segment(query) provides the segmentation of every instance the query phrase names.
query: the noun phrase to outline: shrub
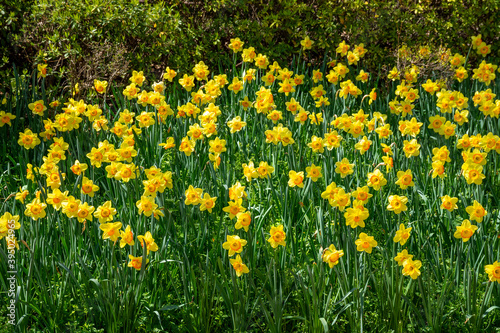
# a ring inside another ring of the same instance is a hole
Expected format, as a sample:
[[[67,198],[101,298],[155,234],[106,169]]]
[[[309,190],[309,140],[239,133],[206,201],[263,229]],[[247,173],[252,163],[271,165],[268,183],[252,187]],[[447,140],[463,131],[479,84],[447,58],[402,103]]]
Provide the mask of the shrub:
[[[391,65],[396,63],[395,52],[401,46],[428,45],[433,50],[443,45],[466,56],[469,51],[469,36],[480,34],[493,46],[492,55],[498,57],[500,26],[493,23],[499,20],[499,4],[493,0],[487,0],[477,4],[452,1],[351,1],[273,0],[266,2],[251,0],[226,1],[222,0],[162,1],[95,0],[83,2],[75,0],[43,0],[36,3],[18,1],[0,11],[0,17],[8,22],[2,33],[2,41],[0,54],[3,58],[4,70],[12,67],[12,63],[30,68],[39,63],[48,62],[51,68],[62,73],[68,72],[69,83],[90,81],[93,77],[124,79],[122,72],[115,69],[120,63],[124,73],[129,69],[141,70],[156,78],[165,65],[188,72],[197,61],[210,59],[209,68],[232,65],[232,54],[227,46],[231,38],[238,37],[272,59],[289,64],[300,47],[299,41],[307,35],[315,41],[314,48],[303,55],[312,66],[323,62],[325,56],[335,58],[335,47],[343,40],[350,44],[364,43],[370,53],[370,62],[363,64],[371,71],[377,72],[380,63]],[[93,62],[107,53],[105,65],[90,74],[82,71],[82,64]],[[109,55],[117,53],[124,55],[113,60]]]

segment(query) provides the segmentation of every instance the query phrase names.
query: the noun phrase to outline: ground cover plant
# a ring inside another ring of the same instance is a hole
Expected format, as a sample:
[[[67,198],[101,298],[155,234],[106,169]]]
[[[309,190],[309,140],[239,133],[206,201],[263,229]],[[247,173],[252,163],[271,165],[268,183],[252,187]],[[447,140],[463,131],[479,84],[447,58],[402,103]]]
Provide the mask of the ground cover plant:
[[[0,257],[2,304],[15,304],[13,311],[5,305],[0,311],[9,321],[4,328],[20,331],[137,332],[329,332],[378,332],[498,331],[500,324],[500,158],[499,115],[497,65],[489,62],[490,44],[479,35],[472,37],[468,54],[461,55],[444,49],[402,47],[397,51],[398,65],[387,73],[365,71],[363,63],[370,54],[368,45],[342,43],[316,68],[303,59],[316,43],[306,36],[291,64],[279,64],[236,37],[228,45],[233,55],[232,67],[210,68],[201,60],[187,73],[166,67],[161,77],[147,79],[142,71],[133,71],[125,87],[110,84],[103,78],[93,80],[93,89],[83,93],[76,84],[68,91],[47,83],[51,68],[41,64],[32,74],[14,71],[13,82],[0,107],[2,166],[1,182]]]

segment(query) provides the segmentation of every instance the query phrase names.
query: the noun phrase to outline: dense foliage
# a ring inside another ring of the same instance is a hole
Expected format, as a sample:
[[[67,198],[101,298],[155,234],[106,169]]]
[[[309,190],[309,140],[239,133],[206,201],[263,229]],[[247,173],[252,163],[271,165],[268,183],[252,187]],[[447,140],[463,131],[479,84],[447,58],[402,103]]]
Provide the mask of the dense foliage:
[[[330,56],[338,43],[344,40],[350,43],[364,43],[370,50],[370,58],[365,65],[370,71],[378,71],[380,63],[390,67],[397,62],[396,50],[406,44],[410,47],[427,44],[433,48],[444,46],[466,55],[469,45],[466,41],[468,36],[481,34],[493,43],[492,56],[498,57],[500,29],[500,13],[498,0],[477,1],[432,0],[410,1],[354,1],[270,0],[207,1],[201,0],[183,1],[73,0],[11,1],[0,5],[0,20],[5,22],[0,28],[0,69],[5,83],[14,64],[21,68],[32,68],[38,64],[48,63],[50,68],[64,76],[66,85],[85,84],[99,77],[123,82],[131,69],[158,76],[165,64],[186,71],[202,59],[212,68],[228,68],[232,63],[232,55],[226,49],[231,38],[239,37],[271,58],[287,64],[300,48],[299,41],[307,35],[316,42],[314,50],[306,54],[310,64],[320,64],[326,55]],[[0,91],[8,89],[0,83]]]

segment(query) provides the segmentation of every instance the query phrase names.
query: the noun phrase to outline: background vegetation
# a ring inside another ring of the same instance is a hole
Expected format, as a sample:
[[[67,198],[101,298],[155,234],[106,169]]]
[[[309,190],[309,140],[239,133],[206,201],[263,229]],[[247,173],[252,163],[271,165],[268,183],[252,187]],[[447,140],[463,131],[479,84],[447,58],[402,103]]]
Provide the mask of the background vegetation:
[[[396,62],[395,51],[404,44],[413,45],[447,46],[462,54],[467,54],[470,45],[467,38],[481,33],[493,45],[492,56],[498,57],[500,30],[500,3],[495,0],[473,1],[437,0],[377,0],[373,1],[307,0],[234,0],[145,1],[133,0],[9,0],[0,7],[0,38],[0,76],[7,78],[14,64],[21,68],[33,68],[39,63],[47,63],[56,73],[65,74],[66,84],[93,82],[94,77],[123,81],[130,69],[141,70],[150,75],[159,74],[165,66],[186,71],[202,59],[212,68],[219,66],[231,67],[232,55],[227,46],[231,38],[238,37],[269,57],[281,63],[287,63],[300,48],[299,41],[307,35],[316,42],[314,49],[306,55],[311,65],[321,63],[326,54],[331,54],[342,39],[350,44],[363,42],[370,50],[370,60],[366,64],[367,69],[376,72],[381,63],[390,66]],[[6,80],[0,80],[0,91],[5,90]]]

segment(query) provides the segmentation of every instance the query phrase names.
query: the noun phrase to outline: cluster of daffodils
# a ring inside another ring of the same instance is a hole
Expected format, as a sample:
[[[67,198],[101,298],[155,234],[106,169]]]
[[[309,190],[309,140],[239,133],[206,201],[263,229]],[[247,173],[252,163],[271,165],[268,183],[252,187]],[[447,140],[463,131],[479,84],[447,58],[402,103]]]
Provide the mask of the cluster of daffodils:
[[[110,130],[107,118],[103,117],[102,110],[96,105],[85,104],[83,100],[77,101],[70,99],[63,109],[63,113],[57,114],[54,121],[48,119],[44,120],[44,131],[38,135],[47,142],[52,141],[40,167],[35,167],[31,164],[27,164],[27,178],[34,182],[41,181],[45,188],[51,188],[43,198],[39,191],[33,200],[26,205],[25,215],[35,220],[45,218],[47,205],[52,206],[55,211],[59,211],[70,219],[74,218],[84,225],[95,217],[99,220],[102,238],[112,240],[115,244],[120,238],[120,247],[134,246],[134,237],[130,225],[123,231],[121,222],[114,221],[114,216],[118,213],[109,200],[96,208],[84,200],[94,197],[101,188],[85,175],[90,165],[76,160],[70,169],[82,181],[78,185],[83,199],[77,199],[67,191],[62,192],[60,188],[67,175],[60,170],[60,161],[66,160],[69,146],[62,137],[56,137],[56,131],[69,132],[77,129],[85,116],[96,132],[108,130],[122,140],[118,148],[106,140],[99,143],[86,154],[91,166],[96,169],[103,168],[107,172],[107,177],[122,182],[128,182],[137,177],[139,170],[133,162],[138,153],[135,147],[134,135],[140,135],[143,127],[148,127],[157,122],[156,113],[146,112],[137,115],[126,109],[119,113],[119,118]],[[143,195],[136,205],[140,214],[157,218],[164,215],[153,200],[158,192],[162,193],[167,188],[172,188],[172,172],[164,172],[153,166],[145,171],[147,179],[143,181],[144,191]],[[147,93],[143,91],[142,100],[158,107],[158,120],[161,121],[161,117],[173,114],[168,106],[164,104],[164,96],[160,95],[164,90],[161,84],[156,84],[153,92]],[[18,143],[27,149],[31,149],[41,143],[39,136],[27,129],[20,133]],[[145,235],[137,237],[143,247],[146,246],[147,252],[159,250],[149,230]],[[42,100],[30,104],[29,107],[34,114],[42,117],[47,109]],[[135,257],[130,253],[129,267],[141,269],[143,261],[142,257]],[[105,93],[107,82],[95,80],[94,84],[97,93]],[[134,85],[141,86],[144,80],[142,73],[134,72],[132,79]],[[23,202],[29,194],[26,190],[16,194],[16,199]],[[49,106],[54,107],[59,106],[59,101],[54,101]],[[129,86],[126,90],[128,95],[131,90]],[[140,92],[136,87],[136,96]],[[16,118],[8,116],[10,120]],[[134,120],[139,126],[134,125]]]
[[[371,74],[360,69],[349,79],[348,75],[367,53],[363,43],[352,47],[345,42],[339,44],[326,72],[314,68],[310,77],[281,66],[251,47],[244,49],[244,42],[235,37],[228,46],[235,54],[241,52],[243,64],[241,74],[229,80],[226,74],[214,75],[202,60],[190,72],[180,75],[168,66],[161,81],[152,83],[148,91],[143,72],[133,71],[128,85],[121,92],[131,106],[118,112],[111,122],[99,105],[87,104],[82,100],[69,99],[52,119],[47,114],[48,108],[58,108],[62,104],[55,100],[48,105],[41,99],[27,105],[33,114],[43,121],[43,129],[39,134],[27,129],[19,134],[18,144],[26,149],[35,149],[42,141],[50,143],[40,166],[27,165],[27,178],[48,190],[37,194],[25,206],[25,215],[36,221],[47,217],[47,206],[85,225],[97,218],[103,238],[132,248],[128,266],[139,270],[144,268],[150,259],[133,256],[134,234],[130,224],[123,230],[122,222],[115,221],[116,210],[108,200],[95,208],[91,203],[103,194],[99,181],[89,169],[102,172],[111,181],[121,183],[142,182],[136,203],[138,214],[160,220],[164,215],[159,194],[174,187],[173,173],[154,166],[146,169],[137,160],[141,153],[135,141],[141,134],[170,125],[172,120],[186,124],[181,135],[168,137],[159,146],[190,161],[207,152],[212,168],[217,170],[227,149],[223,131],[236,141],[252,124],[249,120],[253,116],[270,126],[260,134],[267,145],[275,150],[289,146],[291,153],[297,145],[300,135],[293,131],[294,127],[313,131],[305,150],[315,158],[352,143],[356,159],[341,156],[335,163],[334,176],[346,180],[343,187],[332,182],[321,185],[327,169],[309,162],[304,170],[288,170],[288,186],[298,191],[308,182],[313,186],[321,186],[321,196],[332,207],[342,213],[347,227],[364,229],[370,222],[369,203],[374,191],[381,191],[396,174],[395,184],[401,193],[389,193],[384,204],[386,210],[399,216],[412,209],[409,192],[423,175],[414,174],[408,164],[418,158],[432,160],[431,178],[445,178],[450,171],[451,155],[454,148],[461,150],[463,161],[459,177],[463,177],[468,186],[481,185],[488,174],[488,154],[500,153],[500,137],[492,133],[459,136],[461,127],[469,123],[472,103],[487,118],[500,118],[500,103],[490,89],[476,92],[471,101],[460,91],[448,90],[445,82],[428,80],[419,86],[420,68],[414,65],[403,70],[392,69],[387,77],[396,85],[395,96],[388,104],[387,113],[372,110],[378,104],[376,87],[364,93],[361,87],[366,87]],[[252,215],[245,186],[238,181],[228,188],[230,201],[220,209],[229,217],[240,234],[228,235],[223,246],[238,277],[250,271],[241,258],[247,243],[244,234],[252,231]],[[97,134],[112,133],[112,140],[98,140],[85,155],[88,161],[75,160],[69,170],[64,169],[63,163],[71,154],[63,136],[79,129],[82,123]],[[478,201],[474,200],[471,206],[464,208],[470,217],[456,228],[455,237],[466,243],[479,228],[473,222],[481,223],[488,213]],[[220,202],[201,188],[190,185],[184,192],[184,206],[197,206],[203,214],[213,214]],[[276,169],[266,161],[252,162],[243,163],[241,179],[261,181],[272,177]],[[394,259],[403,269],[403,275],[418,279],[422,263],[409,254],[407,249],[402,249]],[[465,56],[448,53],[442,56],[455,71],[455,79],[460,82],[468,77]],[[489,85],[495,77],[497,66],[482,61],[471,78]],[[224,118],[220,97],[224,94],[237,101],[244,112],[239,116]],[[358,251],[369,254],[379,245],[373,237],[362,231],[354,242]],[[268,241],[273,248],[286,245],[286,235],[283,224],[271,226]],[[165,93],[169,84],[178,84],[188,97],[171,108]],[[381,156],[352,189],[347,187],[356,170],[360,172],[362,160]],[[364,110],[349,104],[349,112],[333,115],[328,112],[328,106],[338,100],[346,105],[360,97]],[[322,260],[333,268],[344,254],[332,244],[322,252]],[[392,239],[402,247],[410,241],[412,227],[401,222]],[[5,215],[0,219],[0,238],[20,227],[15,216]],[[151,232],[136,237],[144,250],[156,252],[158,248]],[[65,174],[71,172],[78,177],[78,195],[64,190]],[[435,104],[435,113],[423,120],[419,113],[420,102],[423,97]],[[441,144],[422,149],[421,131],[433,131]],[[451,212],[458,208],[458,199],[449,195],[441,196],[441,208]],[[480,55],[485,56],[490,52],[490,47],[477,35],[471,42]],[[491,281],[499,281],[499,263],[485,266]],[[16,116],[0,110],[0,126],[11,126]],[[107,93],[107,81],[94,80],[94,89],[97,96]],[[307,37],[300,43],[304,51],[311,49],[315,42]],[[23,203],[30,194],[24,189],[15,195]],[[47,65],[39,67],[39,77],[47,76]],[[424,58],[431,53],[427,46],[418,51]],[[389,117],[397,117],[400,123],[389,122]],[[305,82],[312,82],[311,88],[304,91]],[[399,51],[404,55],[409,51],[404,48]],[[399,133],[401,142],[394,140]]]
[[[438,110],[443,113],[452,113],[455,124],[440,115],[429,117],[429,128],[448,139],[454,136],[456,126],[468,122],[468,99],[459,91],[447,91],[442,81],[434,82],[429,80],[421,86],[431,95],[436,94]],[[370,121],[362,109],[351,116],[345,114],[333,120],[331,125],[338,130],[342,130],[356,138],[363,136],[354,147],[362,154],[369,150],[372,143],[364,133],[375,131],[381,139],[389,139],[393,132],[389,124],[386,124],[387,116],[376,111]],[[345,213],[346,223],[353,228],[359,226],[364,227],[364,221],[370,216],[364,205],[371,196],[366,185],[349,194],[332,182],[322,194],[323,199],[328,199],[331,205],[343,211],[350,205],[351,196],[358,197]],[[390,79],[404,78],[396,90],[396,98],[388,104],[391,113],[402,116],[413,115],[413,110],[420,97],[418,91],[414,85],[418,80],[419,68],[415,66],[401,74],[395,68],[390,75]],[[279,92],[287,95],[295,91],[294,87],[302,83],[303,78],[297,76],[292,80],[293,72],[286,69],[278,69],[277,64],[273,64],[262,80],[267,87],[277,79],[281,80]],[[414,139],[404,140],[403,150],[407,158],[420,155],[420,145],[416,138],[423,124],[414,117],[409,120],[400,120],[398,129],[403,136],[409,135]],[[269,89],[262,87],[257,99],[254,103],[258,113],[265,113],[275,124],[284,118],[282,112],[274,109],[273,98],[269,94]],[[464,176],[468,184],[475,183],[480,185],[484,176],[481,172],[485,162],[483,154],[471,160],[467,151],[464,156]],[[293,97],[286,104],[286,109],[295,115],[295,121],[304,124],[309,120],[311,124],[321,124],[323,120],[323,113],[308,113]],[[308,146],[316,153],[323,153],[326,146],[329,150],[339,147],[342,137],[334,130],[326,134],[324,138],[313,136]],[[448,146],[433,149],[432,177],[445,177],[445,163],[450,162]],[[266,142],[276,144],[281,142],[283,146],[294,143],[291,132],[279,123],[273,130],[265,131]],[[404,266],[403,273],[415,279],[420,273],[421,261],[412,261],[412,256],[407,257],[397,259],[398,263]],[[334,67],[326,77],[331,84],[338,84],[349,71],[348,67],[335,61],[328,64]],[[407,210],[407,196],[389,195],[387,210],[399,214]],[[376,169],[368,175],[367,185],[377,191],[388,183],[381,170]],[[311,89],[310,93],[318,107],[330,105],[322,84]],[[350,95],[355,97],[362,93],[349,79],[340,83],[339,96],[345,98]],[[412,170],[397,171],[397,184],[403,190],[414,185]],[[363,233],[356,242],[359,250],[371,253],[371,248],[377,245],[374,238]],[[305,176],[304,171],[289,170],[289,187],[304,187]],[[462,66],[466,60],[457,53],[450,61],[451,65],[456,67],[457,79],[461,82],[467,75]],[[392,145],[382,144],[383,160],[388,172],[394,167]],[[336,171],[343,178],[353,173],[353,165],[345,158],[336,164]],[[321,167],[313,164],[306,169],[308,178],[315,182],[322,177]],[[405,228],[403,223],[393,240],[403,245],[409,237],[411,228]],[[332,244],[329,250],[325,250],[324,261],[335,262],[341,256]],[[252,163],[243,165],[248,182],[254,177],[254,167]],[[490,150],[500,143],[499,138],[488,133]],[[251,63],[254,49],[244,49],[243,60]],[[242,48],[243,42],[234,39],[230,47],[236,52]],[[314,69],[312,79],[316,83],[322,80],[322,73]],[[479,109],[487,116],[498,116],[492,108]],[[347,56],[348,45],[342,43],[336,51]],[[235,78],[234,85],[237,89],[229,89],[236,93],[242,89],[242,82]],[[361,71],[357,77],[358,81],[366,82],[369,74]],[[349,65],[356,62],[355,53],[349,52],[348,59]],[[256,64],[268,64],[260,54],[256,59]],[[368,96],[371,104],[377,97],[373,89]],[[461,142],[468,137],[466,135],[457,144],[457,148],[463,148]],[[311,45],[307,38],[302,45]],[[245,96],[245,108],[249,106]],[[329,254],[335,254],[328,260]],[[262,99],[261,94],[267,95]],[[491,96],[486,95],[484,100]],[[278,75],[274,75],[277,69]]]
[[[488,213],[480,203],[475,200],[472,205],[466,207],[466,211],[469,215],[469,219],[464,219],[461,225],[456,227],[456,232],[454,233],[454,237],[463,240],[463,242],[467,242],[472,236],[478,228],[477,226],[471,224],[470,220],[475,221],[480,224]],[[446,195],[441,197],[441,208],[451,212],[458,209],[457,202],[458,202],[458,198]]]
[[[229,188],[229,199],[228,206],[224,207],[223,211],[229,214],[229,218],[232,220],[236,218],[235,229],[239,230],[242,229],[248,233],[252,220],[252,215],[243,205],[243,199],[247,199],[247,194],[244,187],[238,182]],[[249,268],[244,264],[240,255],[243,251],[243,247],[247,244],[246,240],[241,238],[237,235],[227,235],[226,240],[223,244],[223,249],[227,250],[230,257],[237,254],[235,258],[229,260],[234,269],[238,278],[244,273],[249,273]],[[255,169],[251,160],[248,164],[244,164],[243,167],[246,172],[247,180],[251,181],[252,177],[257,178],[266,178],[275,170],[265,162],[261,162],[259,168]],[[284,232],[283,225],[271,226],[270,235],[268,241],[274,249],[280,245],[286,246],[286,233]]]

